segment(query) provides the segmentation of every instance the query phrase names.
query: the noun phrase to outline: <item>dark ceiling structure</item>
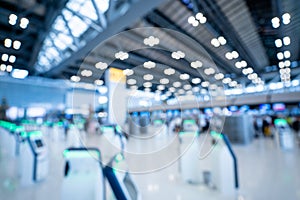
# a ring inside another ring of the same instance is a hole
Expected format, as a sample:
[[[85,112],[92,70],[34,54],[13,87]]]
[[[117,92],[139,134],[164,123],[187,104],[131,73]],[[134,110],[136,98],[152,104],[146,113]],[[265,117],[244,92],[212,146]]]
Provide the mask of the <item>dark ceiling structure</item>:
[[[138,89],[150,88],[154,91],[161,84],[171,87],[174,82],[187,82],[192,85],[201,84],[195,79],[212,84],[218,81],[229,87],[243,86],[282,81],[289,81],[300,77],[300,62],[299,40],[300,30],[300,2],[296,0],[175,0],[123,0],[109,1],[109,8],[102,12],[96,12],[97,16],[92,20],[71,10],[68,1],[48,0],[1,0],[0,17],[0,54],[16,55],[16,61],[12,64],[14,68],[26,69],[33,75],[57,79],[70,79],[75,76],[82,81],[91,83],[102,78],[107,66],[125,70],[132,69],[134,73],[127,74],[127,79],[134,79],[131,85],[137,85]],[[39,53],[43,52],[44,56],[48,57],[44,42],[46,37],[52,34],[52,25],[60,14],[66,25],[62,32],[69,33],[74,41],[63,49],[58,49],[59,54],[52,61],[48,61],[49,67],[43,69],[43,64],[39,64]],[[87,27],[78,39],[71,29],[66,13],[61,11],[65,8],[76,17],[88,23]],[[16,25],[12,26],[8,22],[11,13],[15,13],[20,20],[23,16],[30,20],[28,28],[22,29]],[[4,44],[6,37],[23,42],[20,49],[7,48]],[[159,40],[159,44],[146,45],[143,41],[152,36]],[[121,51],[127,53],[123,59],[116,58],[116,54]],[[179,51],[185,55],[174,58],[173,53]],[[152,61],[156,67],[145,67],[145,63]],[[91,2],[96,11],[99,10],[94,0],[86,0]],[[81,76],[84,70],[91,72],[88,76]],[[115,37],[115,35],[124,30],[128,31]],[[192,67],[192,63],[198,61],[198,66]],[[9,61],[0,61],[5,64],[10,64]],[[152,85],[143,84],[150,81]],[[168,82],[162,83],[166,77]]]

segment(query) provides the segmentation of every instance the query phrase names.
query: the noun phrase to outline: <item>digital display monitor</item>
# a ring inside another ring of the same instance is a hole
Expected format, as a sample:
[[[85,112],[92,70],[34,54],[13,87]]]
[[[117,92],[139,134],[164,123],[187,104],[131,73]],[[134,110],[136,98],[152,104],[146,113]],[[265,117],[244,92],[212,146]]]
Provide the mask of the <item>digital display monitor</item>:
[[[244,105],[240,107],[240,110],[243,111],[247,111],[251,108],[247,105]]]
[[[271,108],[270,104],[260,104],[259,109],[262,110],[270,110]]]
[[[212,109],[210,108],[205,108],[204,111],[205,114],[211,114],[212,113]]]
[[[37,117],[44,117],[46,114],[46,109],[41,107],[29,107],[26,112],[27,116],[28,117],[32,118]]]
[[[234,112],[238,111],[238,107],[236,106],[229,106],[229,111]]]
[[[275,103],[272,105],[272,109],[275,111],[284,111],[286,108],[284,103]]]
[[[42,140],[38,139],[39,140],[35,140],[35,145],[36,143],[37,148],[39,148],[43,146]]]

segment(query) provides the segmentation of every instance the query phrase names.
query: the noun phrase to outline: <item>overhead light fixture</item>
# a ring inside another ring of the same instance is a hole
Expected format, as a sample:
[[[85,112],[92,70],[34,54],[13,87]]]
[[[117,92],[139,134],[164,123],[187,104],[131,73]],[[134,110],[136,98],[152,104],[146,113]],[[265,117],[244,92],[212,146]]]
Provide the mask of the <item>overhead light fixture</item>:
[[[19,50],[21,46],[21,42],[17,40],[16,39],[13,43],[13,47],[15,50]]]
[[[160,83],[165,85],[166,84],[170,83],[169,82],[169,79],[165,78],[161,78],[163,79],[160,79]]]
[[[224,74],[222,73],[217,73],[219,74],[215,74],[214,78],[217,80],[220,80],[224,78]]]
[[[282,61],[281,60],[278,64],[279,68],[284,68],[285,66],[284,62]]]
[[[229,83],[230,88],[231,87],[233,87],[237,86],[237,82],[235,81],[233,81]]]
[[[181,51],[175,51],[177,52],[172,52],[171,57],[177,60],[182,59],[185,57],[185,53]]]
[[[4,41],[4,45],[5,47],[10,48],[12,45],[12,40],[8,38],[7,37]]]
[[[171,68],[168,68],[164,70],[164,74],[168,75],[172,75],[175,74],[175,69]]]
[[[243,60],[239,62],[241,63],[240,64],[242,68],[247,67],[247,62]]]
[[[9,16],[9,20],[8,21],[10,25],[15,25],[17,21],[18,17],[14,14],[10,14]]]
[[[283,24],[287,25],[288,24],[290,23],[291,17],[289,13],[284,13],[282,16],[282,20]]]
[[[219,35],[218,40],[221,45],[225,45],[227,43],[226,39],[222,36],[220,36]]]
[[[192,91],[196,93],[200,91],[200,88],[198,87],[194,87],[193,86]]]
[[[116,59],[125,60],[129,58],[129,54],[125,52],[121,51],[120,51],[116,53],[115,52],[115,57]]]
[[[26,29],[29,23],[29,20],[28,19],[24,17],[25,18],[21,18],[20,22],[20,26],[22,29]]]
[[[231,52],[227,52],[225,55],[225,56],[228,60],[232,60],[233,58],[232,53]]]
[[[187,84],[182,87],[186,90],[189,90],[193,87],[191,85]]]
[[[284,45],[287,45],[285,46],[290,45],[291,41],[289,36],[287,36],[283,38],[283,41]]]
[[[273,17],[275,18],[271,18],[273,19],[271,20],[273,28],[278,28],[280,25],[280,19],[277,17]]]
[[[201,83],[201,86],[204,87],[208,87],[209,86],[209,82],[207,81],[205,81]]]
[[[219,41],[217,40],[219,39],[214,38],[211,40],[211,44],[215,47],[219,47],[221,45]]]
[[[194,16],[190,16],[188,19],[188,23],[192,25],[196,20]]]
[[[173,87],[170,87],[168,90],[173,93],[174,92],[177,90]]]
[[[234,59],[235,59],[239,57],[239,55],[237,51],[232,51],[231,54]]]
[[[144,68],[150,69],[155,68],[156,65],[157,64],[151,61],[146,61],[148,62],[144,62],[143,67],[144,65]]]
[[[231,78],[227,77],[228,78],[225,78],[221,81],[225,84],[227,84],[231,82]]]
[[[159,85],[158,84],[157,89],[161,91],[165,89],[165,86],[163,85]]]
[[[123,69],[123,74],[127,76],[130,76],[134,74],[134,71],[131,69],[125,69],[124,71]]]
[[[149,36],[149,37],[144,39],[144,44],[148,46],[152,47],[159,44],[160,42],[159,38],[153,36]]]
[[[291,63],[290,60],[285,60],[284,63],[285,66],[288,67],[292,64]]]
[[[199,78],[193,78],[192,81],[193,84],[199,84],[201,81],[201,79]]]
[[[9,58],[9,62],[11,63],[15,63],[16,59],[16,56],[12,55],[10,55]]]
[[[204,71],[205,74],[207,75],[211,75],[215,73],[215,69],[214,69],[210,67],[211,68],[206,68]]]
[[[178,95],[179,94],[183,95],[185,92],[183,89],[179,89],[178,91]]]
[[[275,46],[278,48],[282,47],[282,40],[280,39],[276,39],[275,42]]]
[[[102,80],[96,80],[95,79],[94,84],[100,86],[104,84],[104,81]]]
[[[186,73],[182,74],[180,74],[179,78],[182,80],[188,80],[190,77],[190,75]]]
[[[6,71],[9,72],[11,72],[13,69],[12,65],[7,65],[6,67]]]
[[[282,52],[278,52],[277,55],[278,60],[282,60],[284,57],[283,53]]]
[[[91,70],[87,70],[85,69],[81,71],[81,75],[85,77],[89,77],[92,76],[93,72]]]
[[[290,51],[286,50],[285,52],[284,50],[284,57],[286,58],[290,58],[291,56],[291,55]]]
[[[79,82],[80,81],[80,77],[78,76],[72,75],[74,76],[71,76],[70,80],[74,82]]]
[[[130,86],[130,89],[133,90],[137,90],[139,88],[137,87],[139,86],[134,85]]]
[[[239,69],[243,67],[242,66],[241,62],[237,61],[235,64],[235,67]]]
[[[107,63],[103,62],[97,62],[95,65],[96,68],[102,70],[103,70],[107,69],[108,65]]]
[[[106,104],[108,101],[108,97],[106,96],[99,96],[98,101],[99,104]]]
[[[0,67],[1,72],[2,71],[6,71],[6,65],[5,64],[1,64]]]
[[[12,77],[18,79],[23,79],[27,77],[29,73],[27,70],[19,69],[13,69],[12,73],[11,74]]]
[[[128,79],[127,82],[128,85],[134,85],[138,82],[134,79]]]
[[[202,62],[197,60],[198,61],[191,62],[190,66],[195,69],[200,68],[204,65],[203,64]]]
[[[143,76],[143,79],[148,81],[153,80],[154,76],[151,74],[147,74]]]
[[[144,82],[143,85],[145,88],[149,88],[152,87],[152,83],[150,82]]]
[[[2,61],[7,62],[9,57],[8,54],[4,54],[6,53],[2,54]]]
[[[176,89],[177,88],[181,86],[181,83],[177,81],[173,83],[173,85]]]
[[[144,91],[146,92],[150,92],[152,90],[149,88],[145,88]]]
[[[192,24],[193,27],[197,27],[199,25],[199,21],[195,20]]]

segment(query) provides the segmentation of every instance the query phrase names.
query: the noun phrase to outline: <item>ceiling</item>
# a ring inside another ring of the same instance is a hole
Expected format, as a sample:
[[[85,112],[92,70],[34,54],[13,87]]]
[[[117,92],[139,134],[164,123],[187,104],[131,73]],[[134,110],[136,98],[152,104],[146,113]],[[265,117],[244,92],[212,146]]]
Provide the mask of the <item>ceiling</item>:
[[[163,83],[169,88],[178,80],[181,84],[177,90],[190,83],[193,87],[208,81],[211,85],[225,82],[225,87],[233,88],[253,84],[273,82],[288,80],[281,77],[279,64],[280,60],[285,64],[283,74],[291,74],[289,80],[299,79],[300,71],[298,64],[300,56],[299,48],[300,22],[300,2],[296,0],[268,0],[264,1],[254,0],[174,0],[163,1],[155,0],[151,1],[141,0],[120,0],[110,4],[109,9],[103,13],[98,14],[97,22],[89,23],[89,27],[79,38],[80,42],[74,43],[74,47],[60,52],[60,59],[56,59],[47,70],[41,71],[36,68],[40,53],[43,49],[43,42],[51,30],[51,25],[68,1],[43,0],[1,0],[0,25],[0,41],[8,37],[22,41],[21,49],[17,50],[0,45],[1,54],[6,53],[17,57],[14,68],[28,69],[31,75],[35,75],[58,79],[69,79],[73,76],[79,76],[81,81],[91,83],[99,79],[104,79],[104,69],[95,68],[96,63],[105,63],[112,67],[123,69],[133,69],[134,74],[127,77],[127,79],[136,79],[139,90],[149,87],[153,92],[165,77],[170,83]],[[11,12],[30,20],[29,26],[25,30],[7,23],[8,16]],[[159,39],[159,44],[152,47],[143,43],[145,39],[151,36]],[[290,39],[290,44],[278,48],[275,44],[275,40],[285,38],[287,35]],[[214,46],[212,40],[221,36],[226,39],[226,44]],[[128,59],[116,59],[115,54],[121,51],[128,52]],[[199,12],[203,14],[200,22],[188,23],[191,16],[196,17]],[[273,28],[271,20],[276,16],[281,19],[279,28]],[[287,25],[283,23],[282,17],[283,13],[290,13],[291,19]],[[180,51],[186,54],[178,59],[172,57],[172,52]],[[238,58],[228,59],[226,53],[234,51],[238,53]],[[202,66],[196,69],[191,66],[191,62],[201,61]],[[142,66],[150,60],[156,64],[154,68]],[[91,71],[93,75],[86,77],[80,73],[85,70]],[[165,70],[171,68],[176,72],[166,75]],[[278,53],[288,51],[282,60]],[[249,77],[248,74],[256,74],[258,77]],[[144,82],[152,82],[152,85],[145,85]],[[201,78],[201,83],[195,80],[195,78]],[[188,77],[181,77],[182,74],[188,74]],[[227,82],[223,80],[227,78],[231,79]],[[204,83],[201,87],[208,87]],[[127,30],[118,35],[122,30]]]

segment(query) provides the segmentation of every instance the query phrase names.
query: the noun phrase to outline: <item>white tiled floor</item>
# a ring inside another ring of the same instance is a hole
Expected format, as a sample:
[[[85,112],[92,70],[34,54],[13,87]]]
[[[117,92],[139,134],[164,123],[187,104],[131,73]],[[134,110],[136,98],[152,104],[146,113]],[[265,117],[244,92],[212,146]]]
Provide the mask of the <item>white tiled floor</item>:
[[[180,200],[191,199],[226,199],[220,194],[201,185],[192,185],[183,182],[179,170],[179,166],[177,161],[179,150],[179,144],[177,136],[173,135],[157,135],[146,139],[136,138],[131,138],[127,143],[127,150],[125,154],[130,171],[134,172],[133,176],[142,194],[143,199],[175,199]],[[289,200],[300,199],[300,152],[298,148],[291,151],[285,151],[277,147],[272,139],[266,138],[255,139],[250,145],[243,146],[238,144],[233,146],[238,158],[239,169],[240,187],[233,199],[258,200],[263,200],[267,199],[278,200],[286,199]],[[66,142],[48,140],[48,145],[50,154],[50,171],[47,180],[29,187],[21,187],[16,174],[18,166],[15,158],[9,158],[6,154],[1,154],[0,161],[0,199],[7,199],[14,200],[21,199],[36,200],[42,199],[48,200],[59,199],[63,175],[64,161],[62,155],[62,151],[66,146]],[[88,135],[85,141],[85,145],[97,147],[101,150],[104,163],[108,161],[112,155],[119,150],[109,143],[104,136],[94,135]]]

